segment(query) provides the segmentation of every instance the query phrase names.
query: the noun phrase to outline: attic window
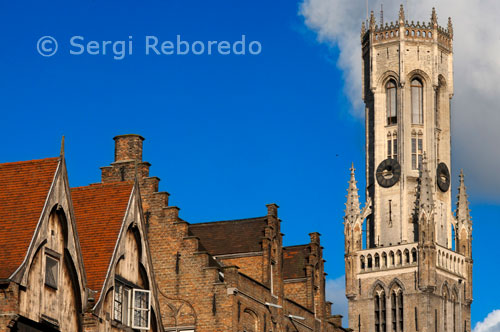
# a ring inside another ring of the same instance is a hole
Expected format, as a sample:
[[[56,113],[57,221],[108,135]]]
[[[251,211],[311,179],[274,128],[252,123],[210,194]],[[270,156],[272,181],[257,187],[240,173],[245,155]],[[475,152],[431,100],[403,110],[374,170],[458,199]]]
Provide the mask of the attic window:
[[[46,285],[52,288],[57,289],[58,285],[58,275],[59,267],[58,269],[59,262],[57,259],[52,257],[48,255],[45,255],[46,259],[45,274],[45,285]]]
[[[132,306],[133,317],[132,328],[137,329],[149,329],[150,321],[150,301],[151,303],[150,291],[138,289],[133,289],[133,308]]]
[[[134,329],[148,330],[150,327],[150,316],[151,296],[150,291],[136,288],[131,285],[126,284],[115,279],[114,305],[113,310],[114,315],[113,317],[115,321],[117,321],[126,326],[130,326]]]

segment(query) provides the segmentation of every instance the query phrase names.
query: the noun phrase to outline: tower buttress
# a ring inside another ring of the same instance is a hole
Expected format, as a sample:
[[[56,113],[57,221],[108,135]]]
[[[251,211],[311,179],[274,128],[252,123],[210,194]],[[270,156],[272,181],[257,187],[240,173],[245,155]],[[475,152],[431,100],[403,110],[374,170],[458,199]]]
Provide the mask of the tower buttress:
[[[436,250],[435,227],[435,208],[433,194],[433,182],[429,173],[426,155],[424,154],[421,167],[420,175],[417,188],[417,207],[419,230],[419,239],[418,250],[420,259],[418,260],[419,270],[419,289],[431,291],[436,288]]]

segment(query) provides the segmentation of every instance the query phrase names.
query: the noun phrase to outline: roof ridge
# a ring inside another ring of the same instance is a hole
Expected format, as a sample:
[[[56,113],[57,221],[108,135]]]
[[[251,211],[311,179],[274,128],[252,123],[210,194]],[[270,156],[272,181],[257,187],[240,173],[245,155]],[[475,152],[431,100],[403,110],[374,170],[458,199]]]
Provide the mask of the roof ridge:
[[[44,161],[51,161],[60,159],[60,157],[47,157],[49,158],[35,159],[31,160],[21,161],[10,162],[0,163],[0,168],[1,166],[14,165],[25,164],[32,163],[36,163]]]
[[[94,183],[84,186],[72,187],[69,189],[74,190],[81,190],[92,189],[96,189],[100,187],[108,187],[124,185],[132,185],[135,183],[132,181],[114,181],[116,182],[98,183]]]
[[[283,249],[289,248],[302,247],[306,247],[310,245],[308,244],[302,244],[298,245],[284,246],[283,245]]]
[[[223,220],[217,221],[213,221],[198,223],[192,223],[188,224],[191,226],[195,226],[202,225],[200,226],[227,223],[244,222],[249,221],[262,220],[267,218],[267,216],[259,216],[261,217],[245,218],[241,219]]]

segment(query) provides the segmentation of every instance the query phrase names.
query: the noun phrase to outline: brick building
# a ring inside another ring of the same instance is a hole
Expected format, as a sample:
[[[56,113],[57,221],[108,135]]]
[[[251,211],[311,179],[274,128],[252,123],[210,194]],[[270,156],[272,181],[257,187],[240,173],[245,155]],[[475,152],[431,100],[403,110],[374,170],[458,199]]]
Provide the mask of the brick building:
[[[102,168],[102,184],[133,180],[136,175],[140,186],[144,213],[147,221],[148,236],[152,254],[163,326],[166,331],[341,331],[341,316],[331,316],[331,304],[325,300],[325,283],[324,262],[318,233],[310,233],[310,243],[298,246],[283,247],[281,225],[276,204],[268,204],[265,215],[254,218],[191,224],[179,217],[179,208],[168,204],[168,193],[159,191],[159,178],[149,176],[150,164],[142,160],[143,137],[136,135],[115,136],[115,160],[111,165]]]
[[[168,194],[159,190],[159,178],[149,176],[149,164],[142,161],[142,137],[135,135],[115,136],[115,161],[109,166],[102,168],[102,183],[69,189],[63,149],[60,157],[31,161],[0,164],[0,327],[0,332],[67,331],[97,332],[110,331],[266,331],[342,331],[341,316],[331,316],[331,304],[325,300],[325,272],[319,233],[310,233],[310,243],[284,248],[277,204],[268,204],[262,216],[247,219],[191,224],[179,218],[179,208],[168,205]]]

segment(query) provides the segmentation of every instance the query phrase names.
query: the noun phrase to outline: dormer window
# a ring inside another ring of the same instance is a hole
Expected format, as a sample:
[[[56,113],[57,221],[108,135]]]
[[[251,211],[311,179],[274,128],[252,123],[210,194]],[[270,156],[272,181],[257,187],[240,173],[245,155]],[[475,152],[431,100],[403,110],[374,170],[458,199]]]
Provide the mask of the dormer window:
[[[151,298],[151,292],[147,290],[136,288],[132,284],[119,280],[115,280],[115,284],[113,316],[114,320],[126,326],[130,326],[134,329],[147,330],[150,328]]]
[[[397,124],[397,91],[396,84],[394,80],[390,80],[386,85],[386,97],[387,119],[387,124],[390,125]]]

